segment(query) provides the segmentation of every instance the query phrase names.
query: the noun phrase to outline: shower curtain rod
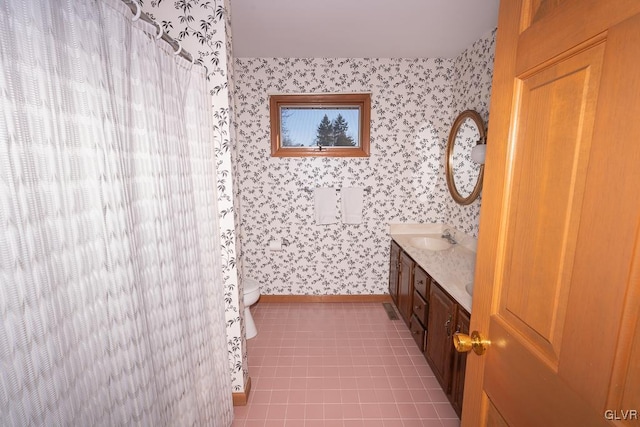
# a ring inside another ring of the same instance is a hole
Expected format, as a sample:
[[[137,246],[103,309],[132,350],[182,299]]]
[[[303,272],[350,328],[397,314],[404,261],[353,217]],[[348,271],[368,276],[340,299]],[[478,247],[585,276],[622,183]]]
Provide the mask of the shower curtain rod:
[[[165,32],[160,25],[150,18],[146,13],[142,11],[141,6],[136,1],[132,0],[122,0],[129,8],[134,16],[139,13],[139,19],[140,19],[157,27],[158,31],[162,31],[161,36],[162,40],[166,41],[174,50],[179,55],[184,58],[190,62],[192,62],[193,58],[191,54],[187,51],[182,48],[181,43],[177,41],[171,37]]]

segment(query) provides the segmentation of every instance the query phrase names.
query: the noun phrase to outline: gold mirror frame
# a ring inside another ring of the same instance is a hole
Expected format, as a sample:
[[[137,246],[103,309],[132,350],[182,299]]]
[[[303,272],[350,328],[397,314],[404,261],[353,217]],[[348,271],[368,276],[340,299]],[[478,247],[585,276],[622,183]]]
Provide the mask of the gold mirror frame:
[[[445,173],[448,188],[453,199],[458,203],[462,205],[467,205],[472,203],[480,194],[482,187],[484,171],[484,164],[480,165],[478,177],[476,184],[473,190],[469,195],[465,197],[460,194],[456,186],[453,174],[453,158],[454,146],[456,141],[456,137],[460,127],[464,122],[468,118],[474,121],[478,129],[480,136],[479,143],[485,143],[486,139],[486,133],[482,118],[476,111],[470,110],[465,110],[457,117],[453,124],[449,136],[445,156]]]

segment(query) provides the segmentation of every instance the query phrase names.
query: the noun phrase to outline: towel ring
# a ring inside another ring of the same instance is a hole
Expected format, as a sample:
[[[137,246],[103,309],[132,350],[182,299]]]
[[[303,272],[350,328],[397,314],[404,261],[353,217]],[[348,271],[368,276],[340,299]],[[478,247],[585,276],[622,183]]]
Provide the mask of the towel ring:
[[[136,0],[132,0],[133,4],[135,4],[136,8],[136,12],[133,18],[132,17],[132,22],[135,22],[140,18],[142,10],[139,4]]]

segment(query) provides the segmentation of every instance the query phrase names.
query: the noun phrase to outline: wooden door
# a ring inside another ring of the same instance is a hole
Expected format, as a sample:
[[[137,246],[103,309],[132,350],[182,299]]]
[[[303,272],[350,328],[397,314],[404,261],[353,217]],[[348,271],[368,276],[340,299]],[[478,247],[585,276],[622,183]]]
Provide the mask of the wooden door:
[[[463,353],[457,353],[453,352],[453,368],[451,386],[451,395],[450,400],[453,407],[457,414],[460,415],[462,410],[465,374],[466,368],[466,361],[469,354]],[[456,332],[469,335],[470,315],[459,306],[457,307],[456,322]]]
[[[449,393],[451,382],[451,361],[453,345],[452,340],[456,319],[455,320],[456,305],[451,298],[432,282],[430,289],[429,304],[427,335],[427,341],[425,354],[435,376],[443,388],[445,395]]]
[[[640,0],[502,0],[500,9],[489,125],[488,146],[471,326],[492,341],[484,356],[468,355],[462,425],[562,426],[638,425],[640,406],[640,250]]]
[[[389,292],[391,296],[394,303],[398,306],[398,299],[399,269],[400,247],[396,242],[392,240],[390,248],[389,287]]]
[[[412,286],[415,263],[408,255],[401,251],[400,258],[400,270],[398,290],[398,299],[397,308],[406,324],[410,327],[410,321],[412,310],[412,300],[413,286]]]

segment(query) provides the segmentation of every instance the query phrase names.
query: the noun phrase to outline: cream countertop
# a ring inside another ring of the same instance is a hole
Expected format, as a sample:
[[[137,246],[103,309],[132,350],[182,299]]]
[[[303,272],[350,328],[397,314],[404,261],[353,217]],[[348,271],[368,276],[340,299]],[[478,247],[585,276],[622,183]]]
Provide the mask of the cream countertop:
[[[452,297],[466,310],[471,314],[472,297],[465,291],[465,286],[474,280],[477,240],[446,224],[390,224],[390,235],[413,260],[421,267]],[[435,234],[440,235],[447,228],[451,230],[452,235],[458,243],[445,250],[434,251],[415,247],[411,243],[411,238]]]

